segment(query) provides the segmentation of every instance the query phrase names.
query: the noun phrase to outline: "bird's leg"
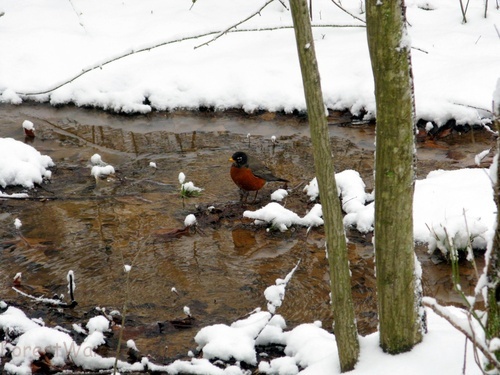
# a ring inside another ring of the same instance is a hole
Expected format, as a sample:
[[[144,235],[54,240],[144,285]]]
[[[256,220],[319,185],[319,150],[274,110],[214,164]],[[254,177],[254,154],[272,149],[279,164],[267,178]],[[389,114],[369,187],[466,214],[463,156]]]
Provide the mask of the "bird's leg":
[[[249,193],[249,192],[242,189],[240,189],[240,201],[244,203],[246,203]]]
[[[253,200],[252,203],[253,205],[255,203],[257,198],[258,190],[256,192]]]

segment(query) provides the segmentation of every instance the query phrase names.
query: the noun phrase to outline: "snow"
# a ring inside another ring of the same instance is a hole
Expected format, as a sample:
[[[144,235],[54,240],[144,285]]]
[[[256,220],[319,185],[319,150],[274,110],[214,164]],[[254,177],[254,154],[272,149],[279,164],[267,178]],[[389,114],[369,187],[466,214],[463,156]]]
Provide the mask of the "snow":
[[[94,154],[90,159],[91,164],[94,165],[106,165],[102,160],[101,156],[98,154]]]
[[[47,169],[55,165],[51,158],[47,155],[43,155],[33,147],[22,142],[9,138],[0,138],[0,186],[4,188],[10,185],[20,185],[27,188],[33,188],[35,184],[42,184],[43,181],[51,178],[51,171]]]
[[[271,200],[279,202],[283,201],[288,195],[288,194],[287,190],[283,189],[278,189],[272,193],[271,196]]]
[[[264,295],[267,301],[267,307],[269,311],[273,314],[275,313],[277,308],[281,306],[285,296],[286,287],[300,263],[300,261],[289,273],[284,279],[280,279],[280,278],[275,281],[275,285],[272,285],[266,288]]]
[[[184,221],[184,223],[185,227],[189,227],[195,225],[197,222],[197,220],[194,214],[191,214],[187,215]]]
[[[70,270],[67,275],[68,287],[68,294],[71,294],[71,290],[72,291],[76,290],[76,285],[74,273],[72,270]]]
[[[490,153],[491,149],[486,149],[488,150],[485,150],[475,156],[475,164],[479,166],[482,160]]]
[[[494,233],[496,208],[493,198],[492,183],[487,169],[477,168],[479,169],[464,169],[452,171],[441,170],[430,172],[424,180],[417,180],[415,188],[414,205],[414,235],[416,241],[427,243],[431,251],[437,248],[446,253],[446,237],[451,238],[458,249],[466,249],[470,238],[474,248],[484,248],[492,238]]]
[[[23,333],[40,326],[32,320],[27,317],[23,311],[18,308],[11,306],[9,306],[6,311],[0,314],[0,329],[1,329],[8,333],[9,336],[16,336]]]
[[[202,191],[203,189],[196,186],[194,184],[192,181],[188,181],[190,182],[183,183],[181,186],[181,190],[188,193],[188,194],[193,193],[198,193]]]
[[[449,248],[448,243],[450,238],[458,249],[467,249],[470,240],[472,247],[485,249],[492,238],[494,233],[496,207],[493,198],[492,181],[488,169],[479,168],[448,171],[440,170],[430,172],[425,179],[416,180],[413,206],[414,234],[415,242],[427,243],[430,251],[438,249],[446,254]],[[358,172],[351,170],[347,170],[334,174],[344,213],[344,225],[351,226],[364,233],[373,231],[374,217],[374,208],[373,195],[365,191],[365,185]],[[297,214],[275,202],[271,202],[265,206],[254,211],[244,211],[243,216],[254,220],[255,225],[269,225],[284,232],[293,225],[300,225],[309,227],[323,225],[321,205],[317,204],[302,218]],[[316,200],[319,194],[316,177],[305,186],[304,191],[311,200]]]
[[[178,176],[179,183],[182,185],[185,181],[186,177],[184,173],[182,172],[180,172]]]
[[[34,125],[31,121],[27,120],[25,120],[24,122],[23,120],[22,126],[24,129],[29,130],[35,130]]]
[[[238,366],[240,362],[256,365],[261,373],[286,375],[303,374],[323,375],[340,373],[335,335],[322,328],[321,322],[305,323],[287,331],[285,319],[281,315],[257,309],[248,316],[229,325],[217,324],[201,328],[194,338],[204,358],[194,358],[191,354],[189,360],[177,360],[167,365],[157,365],[145,357],[138,363],[128,364],[118,360],[118,368],[123,371],[141,371],[145,369],[170,373],[181,373],[215,375],[224,374],[245,375],[245,370]],[[426,307],[428,333],[424,335],[422,343],[417,345],[412,351],[398,355],[389,355],[380,350],[378,332],[360,338],[360,354],[359,361],[351,375],[369,375],[402,373],[420,375],[438,373],[444,375],[461,373],[464,356],[467,364],[467,374],[472,375],[483,373],[475,362],[472,344],[467,342],[468,347],[464,355],[464,336],[445,320]],[[105,343],[102,331],[106,330],[109,322],[101,316],[90,319],[87,327],[90,333],[79,346],[68,334],[49,327],[41,327],[15,307],[9,306],[0,316],[0,328],[18,338],[11,342],[0,342],[0,358],[10,352],[13,359],[5,364],[4,370],[12,374],[30,374],[30,362],[39,357],[41,352],[53,354],[52,364],[72,363],[87,370],[97,370],[111,367],[116,359],[100,357],[94,350]],[[471,326],[464,310],[452,307],[438,307],[440,312],[470,333]],[[265,345],[280,345],[284,347],[284,356],[266,362]],[[227,361],[236,360],[236,364],[222,369],[208,361],[218,359]],[[283,280],[277,279],[276,285],[285,285],[293,275],[295,268]],[[128,340],[127,347],[137,349],[134,341]],[[435,300],[425,297],[426,303],[435,306]],[[497,340],[491,340],[490,347],[495,348],[499,345]],[[477,322],[474,326],[476,336],[481,337]],[[84,330],[78,327],[78,332],[85,334]],[[262,359],[257,361],[257,351]],[[2,303],[2,309],[7,305]]]
[[[99,178],[108,176],[115,173],[115,170],[113,166],[108,164],[104,162],[99,154],[95,154],[91,157],[90,161],[92,166],[91,171],[91,175],[95,177],[97,179]]]
[[[15,338],[12,342],[0,341],[0,353],[3,358],[8,350],[13,358],[3,366],[6,373],[17,374],[31,374],[31,363],[45,353],[53,355],[51,363],[56,366],[62,366],[67,363],[72,363],[85,369],[94,370],[112,367],[115,358],[103,358],[92,350],[105,343],[103,333],[99,330],[104,328],[103,324],[93,317],[89,322],[88,329],[97,328],[85,338],[81,345],[77,345],[69,335],[54,328],[40,326],[31,320],[19,309],[9,306],[6,311],[0,314],[0,328],[9,333],[9,336]],[[130,365],[119,361],[119,368],[129,370],[142,370],[143,366],[139,364]]]
[[[135,343],[132,339],[128,339],[126,344],[127,346],[127,348],[134,349],[136,351],[138,351],[138,349]]]
[[[303,221],[297,214],[275,202],[271,202],[264,207],[255,211],[249,211],[251,210],[244,211],[243,216],[248,218],[255,219],[254,222],[257,224],[271,223],[272,227],[277,229],[281,231],[285,231],[291,226],[295,224],[300,225]]]
[[[180,188],[182,197],[183,196],[187,196],[187,197],[199,195],[203,189],[196,186],[194,184],[192,181],[185,182],[186,180],[186,176],[183,172],[179,172],[178,179],[181,186]]]
[[[105,317],[101,315],[100,315],[89,319],[89,320],[86,326],[88,330],[89,334],[90,334],[97,331],[102,333],[108,331],[109,329],[109,320]]]
[[[306,110],[290,11],[280,1],[274,1],[237,28],[239,32],[230,32],[205,45],[224,31],[262,8],[266,1],[221,0],[190,2],[167,2],[159,0],[110,0],[104,5],[96,0],[59,4],[50,0],[19,2],[8,0],[2,4],[5,13],[0,20],[2,58],[0,62],[0,101],[17,103],[30,99],[58,104],[72,103],[123,112],[148,112],[152,110],[196,109],[204,105],[218,109],[241,108],[249,112],[262,109],[273,111]],[[460,124],[482,124],[491,120],[491,99],[499,74],[500,51],[495,26],[500,24],[500,12],[492,5],[484,19],[484,1],[468,3],[467,23],[463,23],[459,5],[446,0],[411,0],[406,2],[409,27],[405,45],[411,42],[417,117],[440,126],[453,118]],[[315,0],[313,10],[314,40],[326,106],[335,110],[346,110],[371,118],[375,114],[374,89],[364,24],[332,4],[331,0]],[[364,5],[356,0],[342,1],[342,6],[358,18],[364,19]],[[23,95],[40,91],[48,93],[37,95]]]
[[[17,217],[14,221],[14,225],[16,229],[17,230],[18,230],[22,227],[22,223],[20,219],[18,218]]]

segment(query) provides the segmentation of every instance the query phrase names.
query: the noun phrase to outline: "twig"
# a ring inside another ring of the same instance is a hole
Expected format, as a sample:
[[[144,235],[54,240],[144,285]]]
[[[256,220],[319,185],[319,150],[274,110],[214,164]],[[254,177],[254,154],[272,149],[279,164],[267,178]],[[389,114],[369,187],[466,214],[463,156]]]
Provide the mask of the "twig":
[[[294,267],[287,275],[280,285],[284,285],[285,290],[293,275],[299,266],[301,262],[300,258]],[[277,306],[273,304],[269,301],[267,301],[268,306],[268,310],[270,310],[269,307],[270,302],[273,307],[273,311],[269,311],[270,315],[270,317],[267,324],[265,324],[262,328],[254,337],[255,341],[257,339],[266,327],[269,322],[275,315],[275,309],[281,306]],[[282,302],[284,298],[284,295],[280,298]],[[278,283],[274,284],[278,286]]]
[[[79,21],[79,25],[82,27],[85,32],[86,34],[87,32],[87,31],[83,23],[81,16],[82,13],[77,10],[72,0],[69,0],[70,3],[74,11],[77,16]]]
[[[290,10],[289,9],[286,5],[283,0],[278,0],[286,10]]]
[[[455,102],[451,104],[453,104],[458,106],[462,106],[468,108],[475,109],[479,111],[483,111],[485,112],[493,115],[493,112],[494,111],[483,108],[475,106],[464,104]],[[500,37],[500,34],[499,35]]]
[[[467,247],[468,256],[471,258],[470,261],[472,263],[475,273],[476,279],[479,280],[479,274],[476,263],[474,259],[473,249],[472,244],[466,213],[464,207],[463,212],[463,214],[465,223],[466,231],[468,235],[468,249]]]
[[[467,345],[468,339],[469,338],[465,337],[464,354],[464,359],[463,363],[462,374],[464,375],[466,374],[467,356]]]
[[[130,297],[130,277],[131,269],[135,264],[137,258],[141,252],[142,248],[136,252],[136,253],[132,261],[130,266],[126,265],[123,255],[123,251],[120,251],[120,253],[124,269],[126,273],[126,284],[125,282],[126,294],[122,314],[122,319],[119,334],[114,365],[113,368],[113,374],[116,374],[118,369],[118,358],[121,350],[121,346],[123,337],[123,333],[125,324],[127,309],[127,305],[129,301]]]
[[[75,300],[74,297],[74,287],[75,289],[74,276],[73,271],[69,271],[67,275],[68,283],[68,288],[70,296],[70,300],[73,302]]]
[[[229,27],[225,30],[221,32],[210,40],[206,42],[195,47],[195,49],[207,45],[212,42],[219,38],[230,31],[231,30],[244,23],[258,14],[268,5],[274,1],[275,0],[268,0],[262,7],[255,12],[244,19]]]
[[[467,4],[466,4],[465,8],[464,8],[462,0],[459,0],[461,10],[463,18],[462,22],[465,23],[467,23],[466,15],[469,3],[469,0],[467,0]]]
[[[478,355],[477,344],[477,339],[475,333],[475,331],[472,325],[471,313],[467,314],[467,319],[469,324],[469,328],[473,339],[471,342],[473,346],[473,350],[474,358],[475,362],[481,370],[484,375],[486,375],[486,372],[482,369],[482,365]],[[465,366],[464,369],[465,371]]]
[[[19,294],[33,300],[52,306],[54,306],[66,308],[72,308],[76,306],[78,302],[74,301],[73,301],[69,304],[57,299],[54,299],[42,297],[36,297],[21,291],[18,289],[14,287],[12,287],[13,290]]]
[[[351,16],[356,19],[366,24],[366,21],[356,16],[347,10],[342,6],[334,0],[331,0],[334,5],[335,5],[343,11]]]
[[[422,52],[426,54],[429,54],[429,52],[420,48],[412,46],[411,49],[412,49]]]

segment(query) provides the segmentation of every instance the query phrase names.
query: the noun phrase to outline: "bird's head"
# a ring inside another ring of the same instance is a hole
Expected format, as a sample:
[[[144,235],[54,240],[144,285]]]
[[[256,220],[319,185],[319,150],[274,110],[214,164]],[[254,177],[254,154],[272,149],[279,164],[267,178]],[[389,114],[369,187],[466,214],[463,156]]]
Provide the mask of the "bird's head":
[[[243,152],[239,151],[235,153],[234,153],[230,159],[228,160],[234,163],[233,164],[233,165],[239,168],[240,167],[248,165],[248,156]]]

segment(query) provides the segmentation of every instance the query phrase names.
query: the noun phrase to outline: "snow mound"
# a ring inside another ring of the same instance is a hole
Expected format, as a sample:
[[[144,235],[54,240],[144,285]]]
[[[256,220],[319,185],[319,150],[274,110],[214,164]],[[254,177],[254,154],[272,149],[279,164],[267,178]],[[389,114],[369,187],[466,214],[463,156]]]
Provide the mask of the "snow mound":
[[[33,147],[24,143],[11,138],[0,138],[0,186],[4,187],[19,185],[28,188],[33,188],[35,184],[41,184],[44,179],[51,179],[51,171],[47,169],[55,165],[50,157],[42,154]]]

